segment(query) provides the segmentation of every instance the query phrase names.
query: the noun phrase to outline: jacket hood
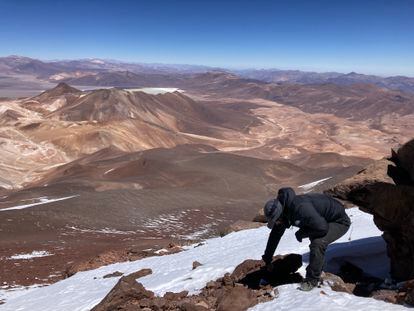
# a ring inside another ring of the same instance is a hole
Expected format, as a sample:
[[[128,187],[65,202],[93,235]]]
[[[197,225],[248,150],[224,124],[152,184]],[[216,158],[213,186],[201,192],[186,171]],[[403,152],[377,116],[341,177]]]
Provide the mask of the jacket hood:
[[[277,198],[284,208],[285,207],[289,207],[292,203],[296,195],[293,189],[289,187],[285,187],[287,188],[281,188],[279,189]]]

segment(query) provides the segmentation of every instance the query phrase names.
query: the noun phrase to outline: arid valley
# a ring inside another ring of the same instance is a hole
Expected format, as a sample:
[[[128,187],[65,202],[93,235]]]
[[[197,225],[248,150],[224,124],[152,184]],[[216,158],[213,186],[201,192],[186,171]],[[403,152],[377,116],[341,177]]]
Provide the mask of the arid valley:
[[[208,68],[178,69],[122,66],[89,59],[78,63],[48,63],[33,59],[14,56],[0,59],[4,82],[0,90],[0,143],[1,147],[0,180],[0,229],[2,238],[0,279],[3,286],[31,285],[54,282],[76,272],[114,262],[129,260],[175,251],[181,247],[220,234],[236,221],[251,221],[269,198],[282,186],[293,186],[300,192],[323,190],[353,175],[369,164],[388,155],[390,148],[395,148],[412,138],[414,119],[414,94],[363,82],[351,84],[329,83],[278,83],[243,77],[239,74]],[[17,254],[31,254],[44,254],[23,262]],[[44,86],[49,87],[44,92],[35,90]],[[33,95],[27,96],[27,89],[32,89]],[[13,89],[14,94],[2,91]]]

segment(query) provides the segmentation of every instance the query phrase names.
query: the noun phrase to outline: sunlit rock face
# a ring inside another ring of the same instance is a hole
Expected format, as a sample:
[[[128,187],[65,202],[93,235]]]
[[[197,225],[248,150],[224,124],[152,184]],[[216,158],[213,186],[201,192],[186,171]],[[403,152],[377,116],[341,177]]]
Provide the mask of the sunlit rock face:
[[[414,140],[410,140],[396,151],[392,150],[391,158],[378,161],[356,175],[337,185],[328,192],[342,199],[351,201],[365,211],[374,215],[375,224],[384,232],[383,237],[387,244],[388,254],[391,260],[391,275],[397,279],[414,279],[414,156]]]

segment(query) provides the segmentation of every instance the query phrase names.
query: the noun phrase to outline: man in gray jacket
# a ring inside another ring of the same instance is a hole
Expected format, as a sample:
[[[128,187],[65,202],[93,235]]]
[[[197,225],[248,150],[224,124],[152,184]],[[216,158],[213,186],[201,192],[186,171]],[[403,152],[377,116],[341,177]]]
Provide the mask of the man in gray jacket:
[[[351,223],[349,218],[345,212],[344,206],[338,201],[326,195],[314,193],[310,194],[296,195],[292,188],[281,188],[278,192],[278,197],[267,202],[264,208],[264,213],[268,222],[268,226],[271,230],[264,255],[262,257],[268,268],[270,269],[273,255],[285,230],[291,226],[299,227],[299,230],[295,233],[296,239],[300,242],[305,238],[310,238],[310,248],[309,264],[306,270],[306,277],[299,287],[300,290],[309,291],[318,285],[324,262],[325,253],[327,246],[344,235],[348,230]]]

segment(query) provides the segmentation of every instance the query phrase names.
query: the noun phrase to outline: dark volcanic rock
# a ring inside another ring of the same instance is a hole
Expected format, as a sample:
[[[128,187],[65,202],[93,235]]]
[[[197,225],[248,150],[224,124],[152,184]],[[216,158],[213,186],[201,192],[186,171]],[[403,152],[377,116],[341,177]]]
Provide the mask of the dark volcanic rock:
[[[367,212],[374,215],[374,221],[378,228],[384,232],[383,237],[387,244],[387,251],[391,261],[391,273],[392,277],[398,280],[405,280],[414,278],[414,173],[414,139],[402,146],[397,152],[393,151],[390,160],[381,160],[370,166],[353,177],[336,186],[327,192],[333,195],[352,202]]]

